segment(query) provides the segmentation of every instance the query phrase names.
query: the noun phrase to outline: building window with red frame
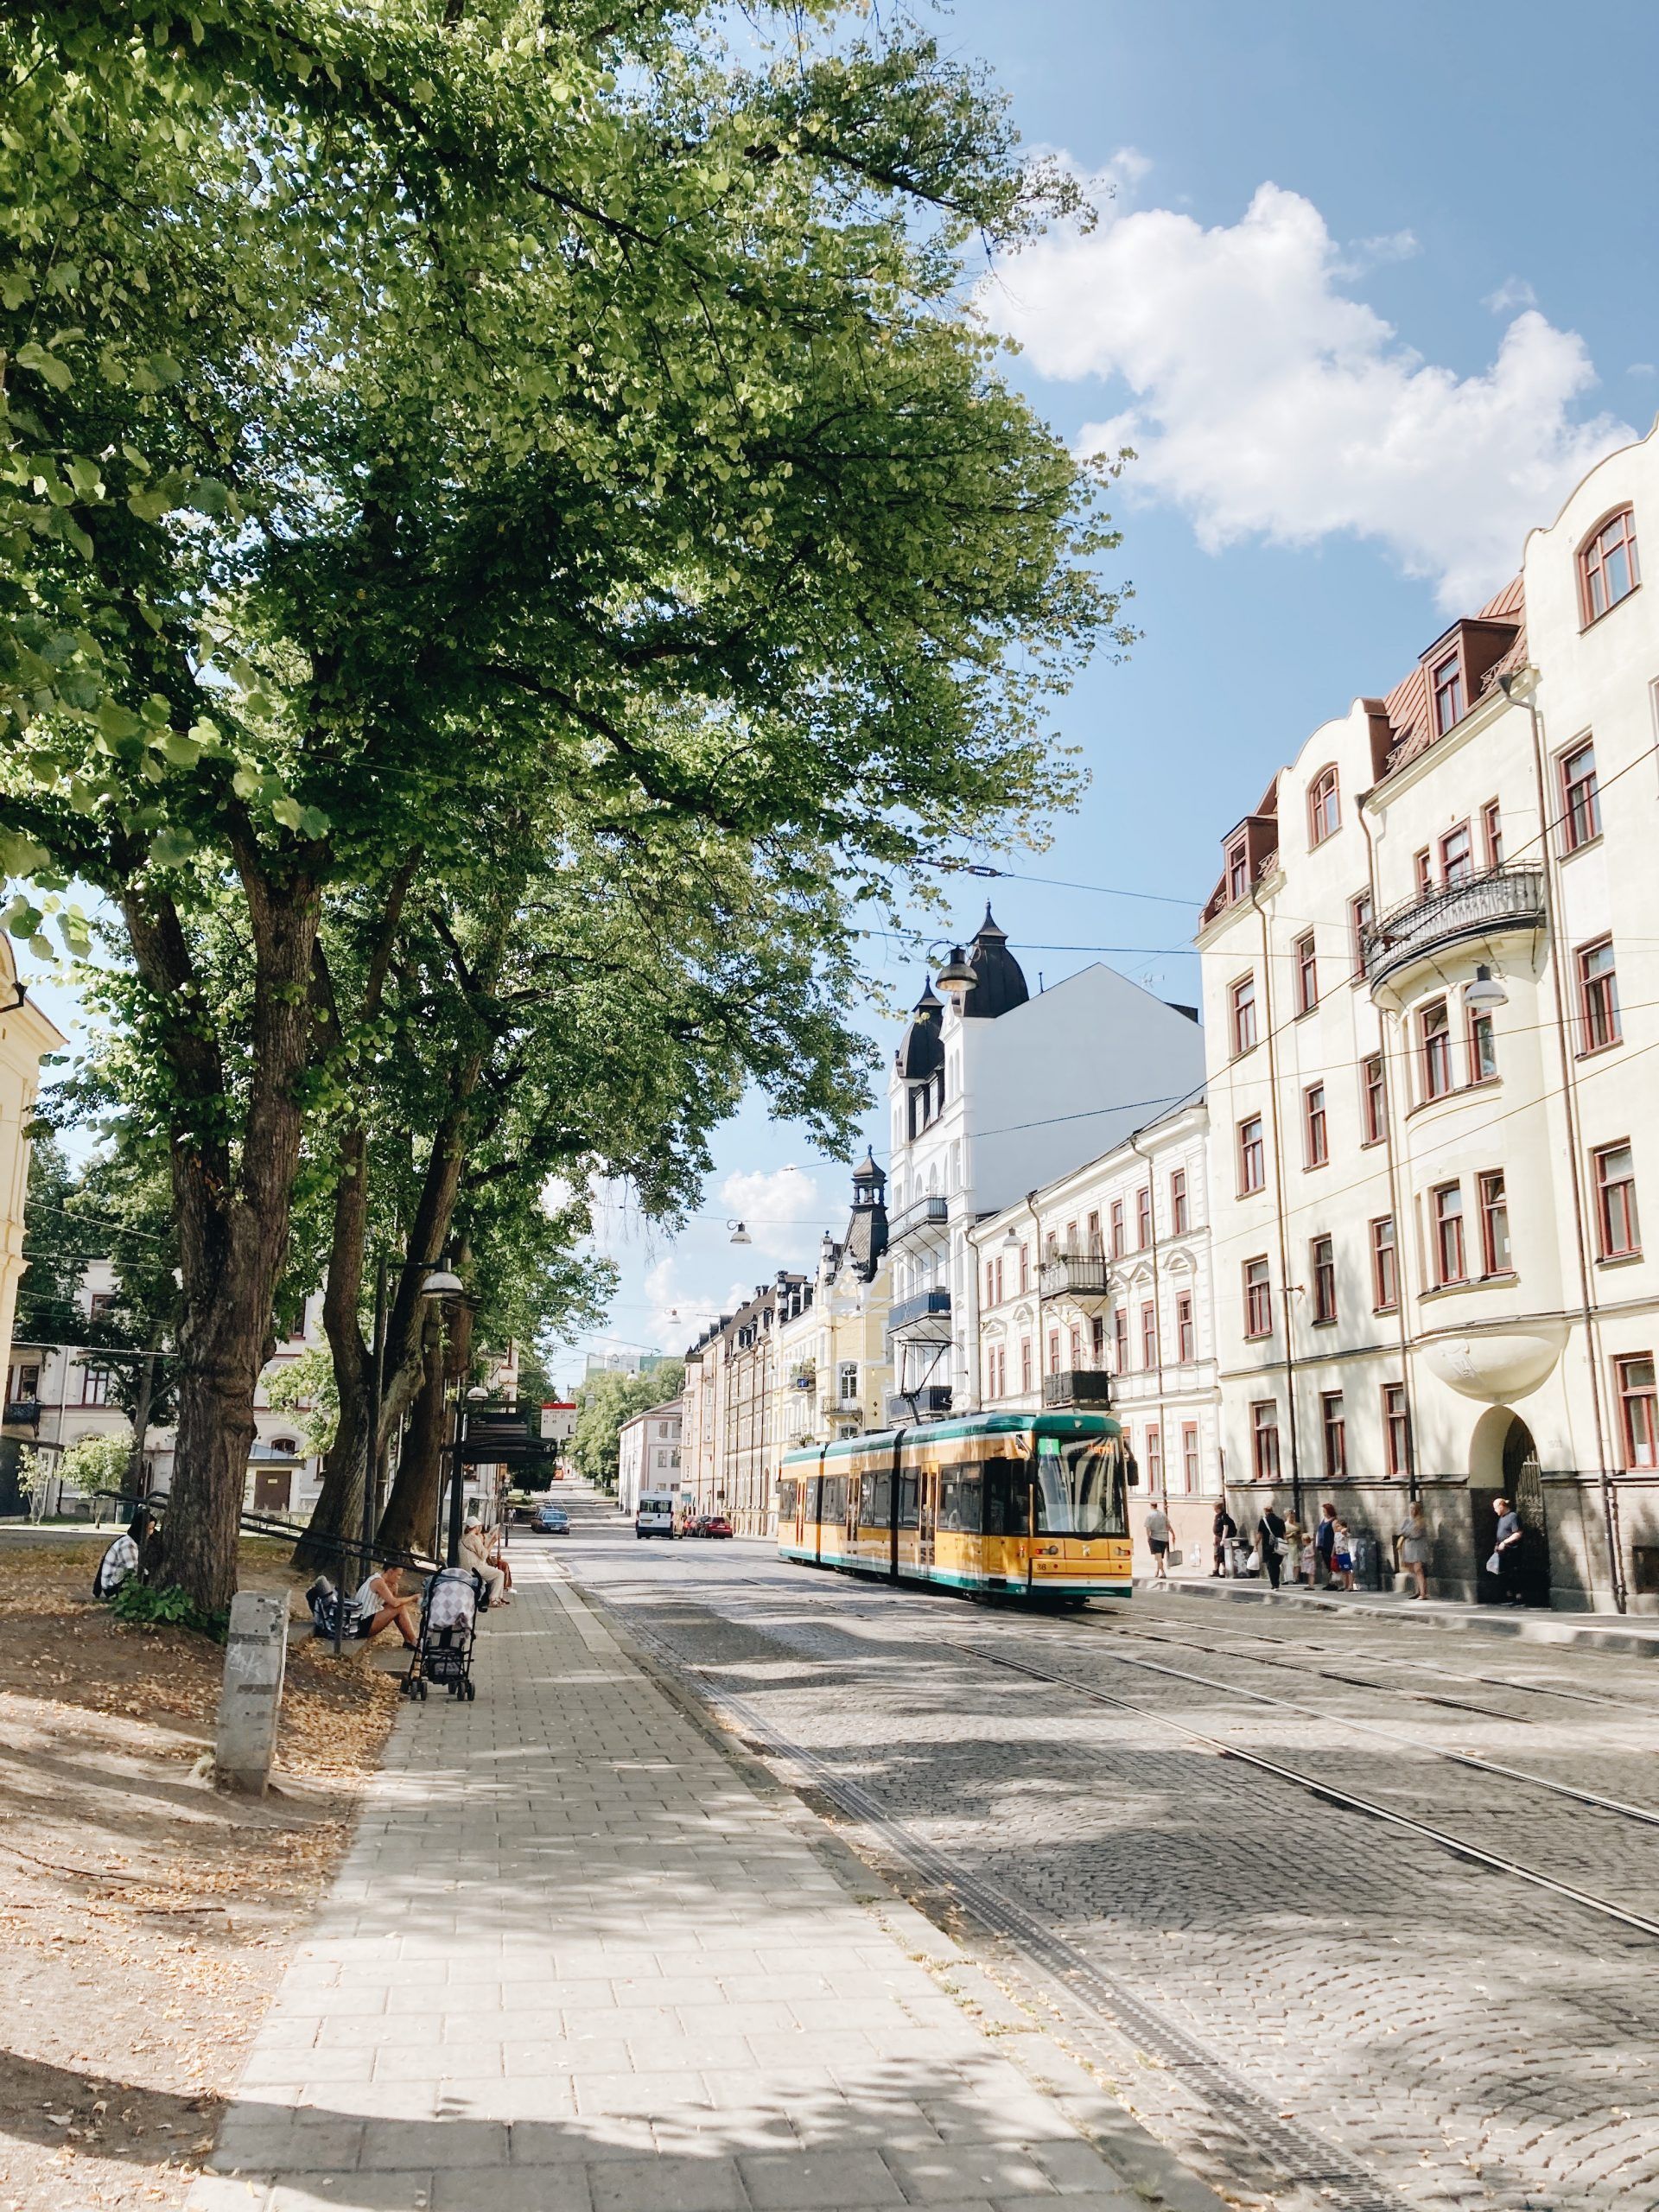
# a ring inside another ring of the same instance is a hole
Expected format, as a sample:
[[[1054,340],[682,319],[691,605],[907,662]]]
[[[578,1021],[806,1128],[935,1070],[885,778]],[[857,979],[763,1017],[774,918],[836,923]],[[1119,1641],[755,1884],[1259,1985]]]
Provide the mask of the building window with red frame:
[[[1369,890],[1357,895],[1350,901],[1350,917],[1353,950],[1353,973],[1356,982],[1363,976],[1365,963],[1365,935],[1374,919],[1374,902]]]
[[[1308,1087],[1304,1095],[1305,1165],[1313,1169],[1328,1163],[1328,1128],[1325,1085],[1321,1083]]]
[[[1628,507],[1601,523],[1580,550],[1579,562],[1583,619],[1586,626],[1632,593],[1641,582],[1632,512]]]
[[[1503,858],[1503,842],[1501,812],[1498,801],[1495,799],[1487,803],[1481,810],[1484,855],[1486,867],[1494,868],[1502,865]]]
[[[1185,1364],[1193,1363],[1197,1359],[1195,1306],[1193,1294],[1184,1292],[1177,1294],[1176,1313],[1178,1343],[1178,1357],[1180,1363]]]
[[[1050,1330],[1047,1338],[1047,1370],[1050,1375],[1058,1375],[1060,1371],[1060,1338],[1058,1330]]]
[[[1141,1366],[1143,1370],[1152,1370],[1159,1364],[1155,1308],[1151,1303],[1143,1303],[1141,1308]]]
[[[1398,1303],[1398,1268],[1395,1224],[1392,1215],[1374,1218],[1370,1224],[1370,1234],[1374,1312],[1382,1313],[1395,1311]]]
[[[1591,1053],[1619,1043],[1622,1039],[1613,945],[1610,938],[1580,949],[1576,957],[1582,1053]]]
[[[1274,1484],[1280,1478],[1280,1455],[1276,1401],[1253,1402],[1251,1408],[1252,1471],[1254,1480]]]
[[[1505,1178],[1502,1170],[1482,1173],[1478,1179],[1483,1274],[1488,1277],[1510,1274],[1513,1271]]]
[[[1092,1363],[1096,1370],[1104,1364],[1105,1351],[1105,1323],[1103,1317],[1096,1315],[1091,1319],[1090,1328]]]
[[[1124,1257],[1127,1249],[1124,1202],[1121,1198],[1111,1201],[1109,1213],[1111,1256],[1115,1258]]]
[[[1368,1146],[1382,1141],[1386,1135],[1386,1100],[1382,1056],[1379,1053],[1368,1056],[1362,1060],[1360,1067],[1363,1143]]]
[[[1136,1194],[1137,1249],[1146,1250],[1152,1242],[1152,1192],[1149,1185],[1141,1188]]]
[[[1146,1465],[1148,1490],[1154,1496],[1160,1493],[1162,1486],[1162,1440],[1160,1429],[1156,1426],[1150,1426],[1146,1432]]]
[[[996,1304],[995,1266],[994,1262],[988,1259],[984,1262],[985,1302],[988,1309]]]
[[[1255,980],[1252,973],[1234,982],[1230,992],[1230,1017],[1232,1053],[1236,1057],[1254,1048],[1258,1040],[1257,1009]]]
[[[92,1364],[83,1364],[81,1370],[81,1383],[80,1403],[87,1407],[104,1407],[110,1403],[113,1376],[108,1369]]]
[[[1296,1010],[1299,1016],[1310,1013],[1318,1006],[1319,997],[1314,937],[1311,931],[1297,939],[1293,948],[1294,964]]]
[[[1246,840],[1239,839],[1229,850],[1226,857],[1228,896],[1230,902],[1241,901],[1246,895],[1248,888],[1248,848]]]
[[[1088,1243],[1088,1253],[1090,1257],[1099,1258],[1104,1255],[1101,1229],[1101,1217],[1098,1211],[1092,1211],[1087,1215],[1085,1229]]]
[[[1021,1294],[1028,1292],[1030,1285],[1029,1250],[1027,1243],[1021,1242],[1019,1249],[1019,1287]]]
[[[1382,1420],[1385,1450],[1385,1469],[1388,1476],[1394,1478],[1408,1478],[1410,1472],[1410,1424],[1408,1395],[1403,1382],[1391,1382],[1382,1385]]]
[[[1467,1278],[1462,1194],[1459,1182],[1452,1182],[1437,1187],[1430,1193],[1433,1232],[1433,1255],[1436,1287],[1445,1287],[1461,1283]]]
[[[1659,1404],[1656,1401],[1655,1364],[1652,1354],[1643,1353],[1619,1357],[1614,1363],[1624,1465],[1629,1470],[1651,1470],[1659,1465]]]
[[[1570,854],[1599,838],[1602,829],[1598,779],[1593,741],[1587,740],[1570,748],[1560,757],[1560,827],[1563,852]]]
[[[1171,1172],[1169,1181],[1169,1196],[1172,1234],[1185,1234],[1191,1227],[1187,1176],[1185,1169],[1176,1169]]]
[[[1265,1186],[1265,1148],[1262,1118],[1253,1115],[1237,1125],[1239,1191],[1241,1196],[1261,1192]]]
[[[1468,1014],[1468,1037],[1469,1080],[1471,1085],[1496,1080],[1497,1074],[1493,1015],[1489,1009],[1471,1007]]]
[[[997,1352],[994,1347],[987,1351],[985,1364],[985,1393],[988,1399],[995,1399],[1000,1395],[997,1386]]]
[[[1433,893],[1434,884],[1433,855],[1429,848],[1424,848],[1414,855],[1414,873],[1417,893],[1420,899],[1427,897]]]
[[[1334,833],[1340,825],[1338,771],[1333,764],[1320,770],[1309,787],[1308,798],[1309,847],[1316,847]]]
[[[1033,1383],[1033,1347],[1029,1338],[1021,1341],[1021,1389],[1023,1393],[1030,1394]]]
[[[1114,1371],[1120,1375],[1126,1374],[1128,1370],[1128,1327],[1127,1310],[1119,1307],[1113,1315],[1114,1334]]]
[[[1071,1368],[1075,1371],[1083,1368],[1083,1348],[1082,1328],[1080,1323],[1071,1323],[1069,1331],[1069,1345]]]
[[[1448,1009],[1443,999],[1425,1007],[1419,1018],[1420,1052],[1422,1077],[1422,1094],[1425,1100],[1434,1100],[1448,1095],[1452,1086],[1451,1037]]]
[[[1334,1324],[1337,1319],[1337,1288],[1333,1238],[1328,1234],[1313,1238],[1310,1244],[1310,1268],[1313,1287],[1313,1320],[1315,1325]]]
[[[1328,1480],[1339,1480],[1346,1478],[1345,1422],[1343,1394],[1340,1390],[1322,1393],[1320,1396],[1321,1428],[1325,1478]]]
[[[1641,1247],[1632,1149],[1626,1141],[1597,1149],[1592,1154],[1599,1255],[1604,1260],[1638,1256]]]
[[[1188,1496],[1196,1493],[1199,1487],[1200,1468],[1198,1429],[1195,1424],[1183,1423],[1181,1430],[1182,1489]]]
[[[1264,1255],[1246,1261],[1243,1266],[1245,1332],[1247,1338],[1254,1339],[1268,1337],[1272,1330],[1272,1301],[1269,1262]]]
[[[1442,882],[1448,888],[1468,880],[1474,873],[1473,844],[1469,823],[1465,822],[1458,825],[1440,840],[1440,853]]]
[[[1460,652],[1453,651],[1433,667],[1430,681],[1436,735],[1446,734],[1463,716],[1465,709],[1464,685]]]

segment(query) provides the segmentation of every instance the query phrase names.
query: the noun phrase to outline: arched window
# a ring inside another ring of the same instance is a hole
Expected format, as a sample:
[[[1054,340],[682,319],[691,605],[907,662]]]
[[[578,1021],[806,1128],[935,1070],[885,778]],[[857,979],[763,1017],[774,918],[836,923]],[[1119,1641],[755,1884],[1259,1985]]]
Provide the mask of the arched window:
[[[1634,591],[1640,581],[1632,510],[1626,507],[1600,523],[1582,544],[1578,555],[1583,621],[1587,626]]]
[[[1308,795],[1309,846],[1317,846],[1337,830],[1340,823],[1338,772],[1333,763],[1322,769],[1310,785]]]
[[[296,1440],[279,1436],[271,1440],[271,1452],[279,1456],[298,1456],[299,1446]]]

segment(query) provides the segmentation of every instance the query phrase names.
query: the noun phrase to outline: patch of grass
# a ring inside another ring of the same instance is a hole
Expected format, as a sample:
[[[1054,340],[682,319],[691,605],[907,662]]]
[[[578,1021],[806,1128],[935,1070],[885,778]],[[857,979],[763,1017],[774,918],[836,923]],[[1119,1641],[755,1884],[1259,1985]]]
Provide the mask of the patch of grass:
[[[179,1627],[200,1633],[219,1643],[226,1642],[228,1631],[228,1611],[206,1613],[179,1587],[154,1588],[140,1583],[135,1577],[124,1583],[111,1602],[114,1617],[139,1627]]]

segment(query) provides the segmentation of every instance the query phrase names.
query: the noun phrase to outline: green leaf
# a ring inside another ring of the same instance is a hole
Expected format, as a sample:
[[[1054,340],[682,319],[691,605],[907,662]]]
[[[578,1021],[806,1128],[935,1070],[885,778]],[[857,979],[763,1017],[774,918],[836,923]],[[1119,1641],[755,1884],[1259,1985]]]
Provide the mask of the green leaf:
[[[158,741],[159,748],[170,765],[183,769],[194,768],[201,756],[203,747],[192,738],[170,729]]]
[[[139,718],[113,699],[106,698],[99,704],[96,718],[97,726],[104,736],[114,742],[119,742],[138,735],[143,726]]]
[[[54,390],[60,391],[67,390],[74,380],[70,366],[35,341],[30,340],[19,348],[15,357],[18,365],[34,370]]]
[[[188,830],[174,827],[163,827],[152,839],[149,849],[149,858],[153,865],[163,868],[175,867],[186,861],[196,850],[196,841]]]
[[[298,800],[290,795],[285,795],[276,802],[271,810],[274,818],[284,827],[297,831],[302,829],[303,818],[303,811]]]
[[[49,856],[46,849],[22,832],[0,828],[0,877],[29,877],[47,865]]]

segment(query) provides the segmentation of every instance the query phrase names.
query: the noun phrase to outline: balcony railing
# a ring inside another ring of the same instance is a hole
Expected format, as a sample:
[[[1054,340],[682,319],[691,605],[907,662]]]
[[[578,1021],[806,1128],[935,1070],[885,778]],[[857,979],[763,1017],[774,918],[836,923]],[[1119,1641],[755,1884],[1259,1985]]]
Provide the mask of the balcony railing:
[[[944,1196],[927,1196],[913,1202],[892,1217],[888,1224],[888,1245],[890,1249],[913,1237],[945,1229],[949,1220],[949,1203]]]
[[[1541,864],[1501,865],[1470,876],[1395,909],[1366,926],[1361,933],[1361,955],[1367,982],[1374,988],[1403,969],[1441,954],[1459,942],[1543,926],[1546,918],[1545,871]]]
[[[1043,1377],[1043,1402],[1046,1409],[1107,1406],[1110,1402],[1110,1375],[1103,1370],[1075,1370],[1047,1374]]]
[[[1046,1258],[1039,1271],[1039,1291],[1043,1296],[1102,1297],[1107,1294],[1109,1263],[1103,1255],[1062,1253]]]
[[[949,1385],[927,1385],[911,1394],[889,1393],[887,1402],[887,1416],[889,1422],[896,1424],[940,1417],[950,1414],[952,1405],[952,1389]]]
[[[30,1399],[4,1402],[3,1422],[7,1426],[38,1428],[41,1407],[37,1400]]]
[[[950,1294],[948,1289],[934,1287],[892,1305],[887,1319],[888,1335],[905,1333],[942,1338],[948,1335],[950,1310]]]

